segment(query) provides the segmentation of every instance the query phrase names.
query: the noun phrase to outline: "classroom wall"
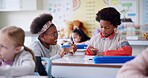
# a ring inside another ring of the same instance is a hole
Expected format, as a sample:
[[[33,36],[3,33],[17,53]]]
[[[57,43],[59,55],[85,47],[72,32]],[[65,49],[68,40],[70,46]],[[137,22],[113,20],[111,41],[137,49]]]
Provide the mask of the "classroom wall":
[[[3,26],[7,26],[14,25],[19,26],[25,30],[25,31],[29,31],[31,29],[29,28],[32,20],[37,16],[42,13],[48,13],[48,4],[47,6],[48,0],[43,0],[43,2],[40,2],[40,6],[37,7],[40,7],[41,5],[41,10],[39,9],[40,10],[28,11],[0,11],[0,21],[1,19],[0,24],[0,28],[5,27]]]
[[[42,13],[47,12],[45,11],[19,11],[17,12],[0,12],[0,21],[1,19],[0,23],[0,27],[14,25],[19,26],[25,30],[25,31],[29,31],[30,30],[29,26],[30,26],[32,20],[37,16]]]

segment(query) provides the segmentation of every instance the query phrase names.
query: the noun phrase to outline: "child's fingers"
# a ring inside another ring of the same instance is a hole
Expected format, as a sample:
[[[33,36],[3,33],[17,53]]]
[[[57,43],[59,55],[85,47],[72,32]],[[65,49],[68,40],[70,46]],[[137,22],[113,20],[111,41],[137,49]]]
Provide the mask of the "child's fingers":
[[[59,54],[60,54],[61,58],[62,57],[67,54],[68,54],[69,48],[62,48]]]
[[[98,49],[94,48],[90,49],[94,52],[98,52]]]
[[[72,49],[74,53],[77,49],[77,48],[76,44],[72,44],[70,48],[71,49]]]
[[[95,48],[93,46],[89,45],[88,48]]]
[[[99,50],[93,47],[90,47],[91,53],[95,55],[95,53],[96,55]]]

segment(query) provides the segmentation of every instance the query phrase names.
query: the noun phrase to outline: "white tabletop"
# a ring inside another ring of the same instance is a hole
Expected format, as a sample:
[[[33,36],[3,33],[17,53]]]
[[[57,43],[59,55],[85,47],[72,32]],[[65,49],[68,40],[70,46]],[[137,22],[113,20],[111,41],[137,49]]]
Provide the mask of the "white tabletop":
[[[49,78],[46,76],[28,76],[16,77],[12,77],[6,76],[8,77],[4,76],[0,76],[0,78]]]
[[[113,63],[105,64],[107,63],[103,64],[95,64],[93,60],[88,60],[88,59],[93,57],[91,56],[77,55],[76,55],[72,55],[74,56],[64,56],[63,58],[57,59],[52,61],[53,65],[65,65],[69,66],[67,65],[72,66],[93,66],[106,67],[120,68],[123,64],[124,63],[121,64],[117,63]]]
[[[52,61],[52,74],[54,77],[69,78],[115,78],[116,74],[120,68],[121,68],[122,64],[94,64],[93,60],[84,60],[84,57],[86,56],[82,55],[74,55],[72,56],[65,56],[62,58],[55,60]],[[91,56],[90,58],[92,58]],[[108,75],[105,75],[106,74]]]

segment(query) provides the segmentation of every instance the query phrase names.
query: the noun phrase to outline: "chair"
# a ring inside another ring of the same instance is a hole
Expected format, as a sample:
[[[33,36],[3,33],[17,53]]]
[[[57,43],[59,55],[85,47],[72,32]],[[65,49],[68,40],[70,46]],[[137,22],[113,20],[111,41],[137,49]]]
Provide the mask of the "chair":
[[[51,62],[50,58],[44,57],[36,56],[36,73],[37,71],[39,75],[44,76],[48,76],[48,78],[52,78],[51,71],[52,66],[52,62]]]
[[[51,71],[52,66],[52,62],[51,62],[50,58],[44,57],[40,58],[42,59],[43,62],[44,60],[44,65],[42,61],[42,63],[44,66],[46,73],[47,71],[48,78],[52,78]]]

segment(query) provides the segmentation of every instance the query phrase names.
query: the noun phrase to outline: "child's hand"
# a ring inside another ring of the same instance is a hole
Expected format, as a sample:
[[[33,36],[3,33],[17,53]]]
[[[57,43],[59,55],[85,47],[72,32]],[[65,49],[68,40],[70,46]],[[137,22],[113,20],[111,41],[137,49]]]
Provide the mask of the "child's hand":
[[[76,52],[77,48],[76,44],[71,44],[70,49],[70,51],[69,52],[73,54]]]
[[[67,54],[68,54],[69,50],[69,48],[62,48],[59,54],[61,57],[62,57]]]
[[[59,54],[61,57],[62,57],[67,54],[70,53],[73,55],[76,51],[77,50],[77,46],[75,44],[71,44],[70,47],[64,48],[62,48]]]
[[[89,48],[92,55],[96,55],[99,50],[98,49],[93,47],[93,46],[92,47],[91,45],[87,47]]]

